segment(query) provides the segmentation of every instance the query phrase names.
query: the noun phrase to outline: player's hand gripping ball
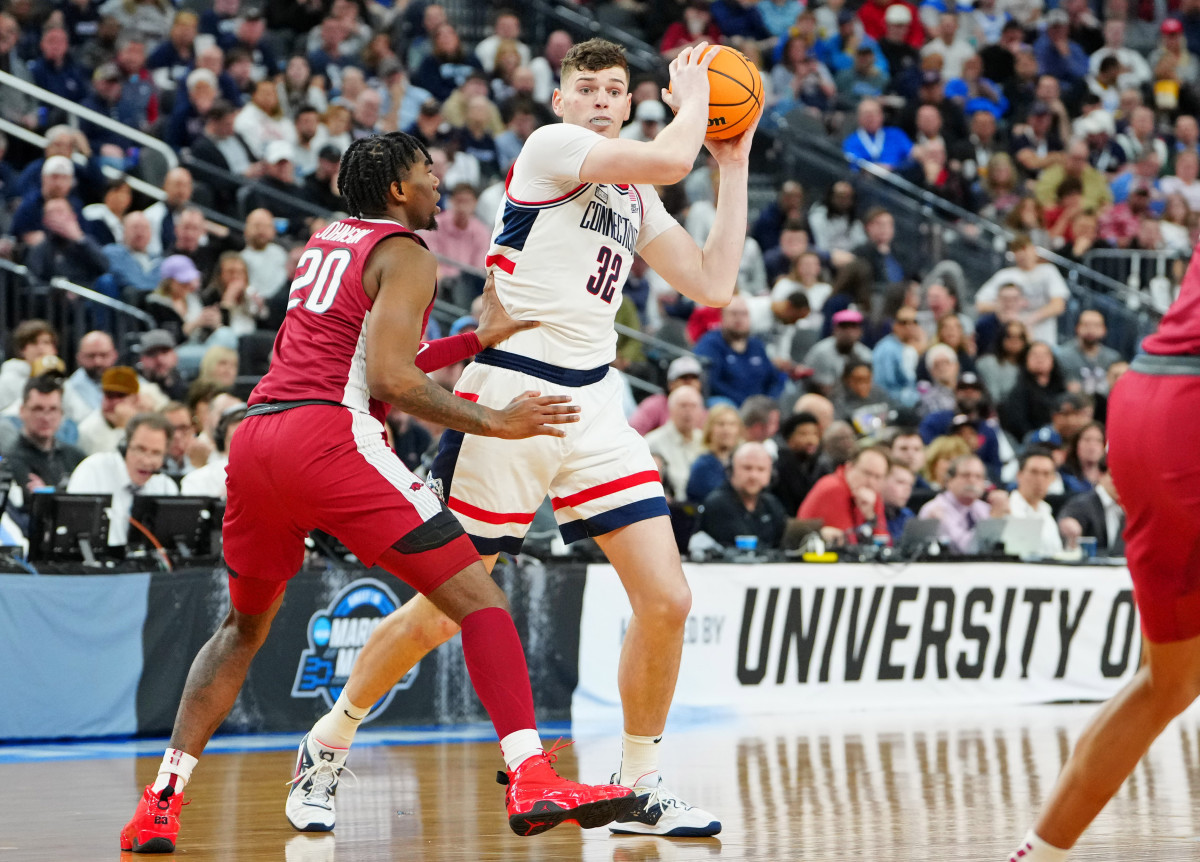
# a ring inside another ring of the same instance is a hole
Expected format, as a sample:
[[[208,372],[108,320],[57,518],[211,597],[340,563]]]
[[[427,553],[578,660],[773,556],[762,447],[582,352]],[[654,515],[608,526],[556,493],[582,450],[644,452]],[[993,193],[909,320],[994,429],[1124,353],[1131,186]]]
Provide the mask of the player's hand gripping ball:
[[[711,139],[724,139],[731,138],[747,130],[763,109],[764,88],[760,72],[752,62],[740,52],[728,46],[716,46],[707,50],[718,52],[709,66],[708,75],[710,88],[708,128],[706,136]]]

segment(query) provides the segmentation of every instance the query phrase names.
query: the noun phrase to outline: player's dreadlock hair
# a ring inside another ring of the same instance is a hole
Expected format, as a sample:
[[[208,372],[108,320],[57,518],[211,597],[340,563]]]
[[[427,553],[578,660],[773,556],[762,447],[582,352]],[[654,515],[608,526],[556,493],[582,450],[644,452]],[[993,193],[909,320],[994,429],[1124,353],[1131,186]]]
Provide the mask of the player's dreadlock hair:
[[[362,138],[350,144],[341,158],[338,181],[340,194],[345,198],[348,212],[358,218],[383,214],[386,208],[388,190],[392,182],[401,182],[407,178],[413,165],[430,159],[429,153],[417,138],[399,131]]]

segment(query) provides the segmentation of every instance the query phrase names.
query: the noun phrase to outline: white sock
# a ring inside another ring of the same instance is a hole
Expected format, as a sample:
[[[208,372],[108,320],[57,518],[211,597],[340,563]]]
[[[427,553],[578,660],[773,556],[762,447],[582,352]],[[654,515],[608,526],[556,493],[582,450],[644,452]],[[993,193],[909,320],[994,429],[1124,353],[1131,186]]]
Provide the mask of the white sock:
[[[155,781],[152,786],[152,790],[156,795],[170,784],[176,794],[181,793],[190,779],[198,759],[180,750],[169,748],[166,750]]]
[[[620,775],[620,784],[627,787],[644,786],[652,786],[657,782],[658,776],[659,752],[658,746],[663,736],[654,737],[636,736],[622,733],[622,753]]]
[[[538,731],[534,729],[523,729],[509,734],[500,741],[500,745],[507,768],[510,772],[527,759],[539,755],[544,751]]]
[[[363,719],[370,712],[370,707],[358,707],[351,703],[343,689],[332,710],[317,721],[310,733],[329,748],[349,748],[353,742],[354,736]]]
[[[1019,848],[1010,857],[1009,862],[1065,862],[1070,851],[1052,846],[1036,835],[1031,828]]]

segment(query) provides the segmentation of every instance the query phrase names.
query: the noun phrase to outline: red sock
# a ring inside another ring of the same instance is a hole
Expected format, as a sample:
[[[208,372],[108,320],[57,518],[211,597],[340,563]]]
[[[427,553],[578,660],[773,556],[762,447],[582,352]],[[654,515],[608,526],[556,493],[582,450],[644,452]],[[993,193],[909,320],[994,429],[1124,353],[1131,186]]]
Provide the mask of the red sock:
[[[499,739],[503,739],[514,731],[536,728],[530,681],[523,649],[510,614],[501,608],[489,607],[468,614],[461,622],[462,644],[467,667],[476,692],[490,716]]]

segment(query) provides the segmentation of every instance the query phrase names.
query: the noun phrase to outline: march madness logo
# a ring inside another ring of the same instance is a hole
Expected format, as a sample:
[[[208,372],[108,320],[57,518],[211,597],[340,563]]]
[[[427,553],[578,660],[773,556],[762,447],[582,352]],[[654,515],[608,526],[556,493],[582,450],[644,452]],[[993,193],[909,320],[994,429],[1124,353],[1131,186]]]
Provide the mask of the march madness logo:
[[[386,616],[399,607],[400,602],[388,587],[377,580],[368,578],[354,581],[341,590],[326,609],[318,610],[311,618],[307,630],[309,647],[302,652],[291,696],[303,698],[323,697],[328,707],[332,708],[343,689],[358,656],[370,635]],[[419,663],[373,707],[367,721],[387,708],[396,692],[411,688],[419,672]]]

